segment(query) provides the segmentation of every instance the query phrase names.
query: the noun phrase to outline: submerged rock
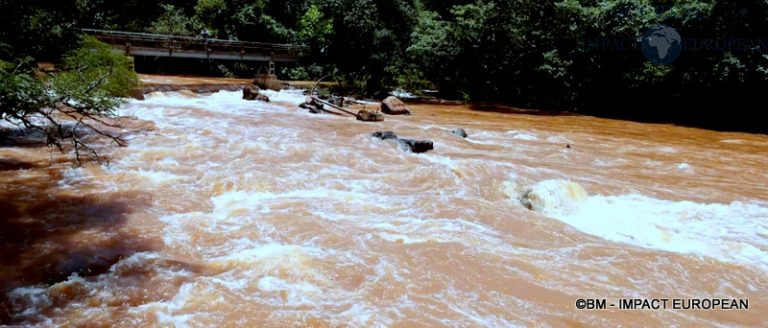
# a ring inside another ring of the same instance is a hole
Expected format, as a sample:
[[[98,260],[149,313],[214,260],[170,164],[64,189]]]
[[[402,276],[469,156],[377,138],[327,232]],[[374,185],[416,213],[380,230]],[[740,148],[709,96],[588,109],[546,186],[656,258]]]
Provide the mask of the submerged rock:
[[[250,85],[243,88],[243,99],[248,100],[258,100],[268,102],[270,101],[269,97],[261,93],[259,87],[258,87],[254,85]]]
[[[434,149],[432,141],[426,140],[402,139],[398,139],[398,142],[408,150],[414,153],[423,153]]]
[[[390,131],[378,131],[372,134],[373,137],[378,138],[382,140],[395,140],[404,150],[415,153],[423,153],[434,149],[433,141],[427,140],[420,140],[399,138],[394,132]]]
[[[545,180],[536,184],[526,191],[525,191],[520,199],[522,205],[531,210],[536,211],[555,211],[565,209],[571,207],[576,203],[586,199],[589,195],[584,188],[577,183],[565,180]]]
[[[376,138],[378,138],[382,140],[393,139],[398,139],[397,135],[394,132],[390,131],[378,131],[372,134],[372,136]]]
[[[411,115],[411,113],[406,106],[401,100],[394,96],[390,96],[383,100],[381,106],[381,111],[386,114],[393,115]]]
[[[365,110],[360,110],[357,114],[356,116],[357,120],[369,122],[376,122],[383,121],[384,117],[382,113]]]
[[[463,129],[461,128],[458,128],[451,130],[451,134],[458,136],[462,138],[467,138],[468,136],[467,132]]]

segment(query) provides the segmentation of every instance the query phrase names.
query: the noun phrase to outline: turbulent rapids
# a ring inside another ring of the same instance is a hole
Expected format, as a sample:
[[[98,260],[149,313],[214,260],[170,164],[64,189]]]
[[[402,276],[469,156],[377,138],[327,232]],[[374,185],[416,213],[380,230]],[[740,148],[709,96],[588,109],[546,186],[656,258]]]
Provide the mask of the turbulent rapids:
[[[343,117],[310,114],[297,106],[305,97],[297,91],[270,92],[271,103],[243,101],[239,92],[223,91],[205,95],[171,92],[150,94],[145,101],[130,101],[119,110],[141,129],[130,136],[130,147],[110,149],[111,165],[70,168],[64,163],[0,171],[2,188],[24,194],[5,206],[18,228],[33,221],[42,226],[65,220],[77,221],[77,229],[48,240],[40,240],[3,261],[4,300],[12,323],[45,325],[192,326],[415,326],[633,325],[644,319],[647,325],[767,325],[768,303],[768,137],[572,116],[522,115],[480,111],[464,106],[413,105],[411,117],[389,117],[382,123],[366,123]],[[748,311],[582,311],[573,306],[576,299],[590,297],[749,298]],[[387,129],[405,137],[434,140],[434,151],[414,155],[370,134]],[[48,150],[0,147],[0,156],[21,161],[48,163]],[[457,127],[467,129],[467,139],[449,133]],[[50,200],[49,205],[29,206],[37,198]],[[46,269],[57,274],[31,278]],[[23,181],[48,181],[19,187]],[[69,210],[48,211],[53,205]]]

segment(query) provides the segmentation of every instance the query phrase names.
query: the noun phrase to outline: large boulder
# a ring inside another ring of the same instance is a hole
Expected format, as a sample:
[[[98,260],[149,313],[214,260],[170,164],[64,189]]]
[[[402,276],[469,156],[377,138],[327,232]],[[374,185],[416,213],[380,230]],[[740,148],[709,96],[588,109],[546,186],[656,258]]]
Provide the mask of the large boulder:
[[[434,149],[433,142],[428,140],[420,140],[399,138],[394,132],[390,131],[378,131],[372,134],[373,137],[378,138],[382,140],[393,140],[397,142],[404,150],[414,153],[423,153]]]
[[[369,122],[376,122],[383,121],[384,117],[382,113],[365,110],[360,110],[357,114],[356,116],[357,120]]]
[[[258,100],[268,102],[270,101],[269,97],[261,93],[261,91],[259,87],[255,85],[248,85],[250,86],[245,86],[243,89],[243,99],[248,100]]]
[[[393,96],[389,96],[381,102],[381,111],[386,114],[391,115],[411,115],[411,113],[403,102],[398,98]]]
[[[398,139],[398,142],[407,150],[413,153],[423,153],[434,149],[432,141],[426,140],[402,139]]]

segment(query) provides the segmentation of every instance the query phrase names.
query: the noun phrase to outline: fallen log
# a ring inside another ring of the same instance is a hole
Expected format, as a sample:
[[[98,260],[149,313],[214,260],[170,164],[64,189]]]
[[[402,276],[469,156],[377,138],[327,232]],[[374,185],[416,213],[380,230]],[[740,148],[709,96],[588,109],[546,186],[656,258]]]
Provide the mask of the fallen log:
[[[321,99],[316,96],[312,95],[314,96],[310,96],[314,102],[315,102],[324,106],[324,107],[327,106],[342,112],[356,117],[358,113],[354,113],[343,108],[339,106],[333,104],[327,101]],[[328,109],[323,108],[323,110],[328,111]]]

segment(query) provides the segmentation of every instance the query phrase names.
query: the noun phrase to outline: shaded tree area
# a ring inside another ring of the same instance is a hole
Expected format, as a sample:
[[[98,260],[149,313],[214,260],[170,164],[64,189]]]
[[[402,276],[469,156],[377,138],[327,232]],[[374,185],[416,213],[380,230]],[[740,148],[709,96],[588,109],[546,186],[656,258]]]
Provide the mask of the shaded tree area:
[[[86,19],[93,19],[86,14],[91,9],[86,1],[63,1],[52,3],[47,2],[31,4],[15,0],[2,0],[0,14],[0,119],[17,126],[18,130],[41,134],[48,145],[59,149],[74,151],[78,165],[82,158],[89,157],[100,162],[102,158],[80,137],[89,133],[95,133],[110,139],[121,146],[125,143],[119,136],[106,131],[115,126],[103,119],[114,116],[114,111],[122,101],[139,82],[128,57],[112,53],[111,48],[93,38],[80,35],[78,27]],[[40,69],[37,64],[42,61],[50,61],[57,64],[57,70]]]
[[[688,0],[563,0],[555,1],[461,0],[457,1],[435,0],[186,0],[144,1],[70,0],[49,4],[28,5],[16,0],[3,0],[3,41],[18,52],[49,56],[60,54],[76,38],[76,26],[255,41],[303,43],[312,49],[300,65],[280,68],[282,78],[313,79],[329,74],[364,94],[379,95],[396,87],[415,91],[437,88],[443,97],[481,101],[496,101],[522,107],[568,111],[643,120],[669,121],[728,129],[766,130],[758,122],[760,93],[768,84],[768,54],[762,46],[740,51],[685,51],[675,62],[665,66],[650,64],[639,48],[619,51],[599,51],[584,49],[584,39],[637,40],[653,25],[664,24],[675,28],[683,38],[741,39],[768,39],[768,3],[756,1]],[[19,33],[5,33],[16,26],[21,26]]]

